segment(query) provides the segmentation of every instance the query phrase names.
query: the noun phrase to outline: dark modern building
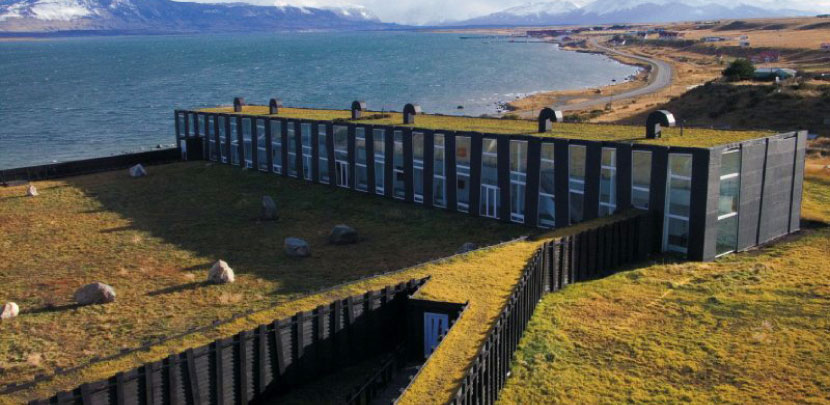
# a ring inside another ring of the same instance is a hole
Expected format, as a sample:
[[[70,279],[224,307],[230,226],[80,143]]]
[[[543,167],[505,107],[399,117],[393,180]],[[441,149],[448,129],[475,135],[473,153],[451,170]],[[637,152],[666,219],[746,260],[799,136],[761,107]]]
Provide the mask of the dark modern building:
[[[660,235],[653,245],[663,251],[677,252],[693,260],[710,260],[727,253],[745,250],[799,230],[806,132],[773,134],[670,128],[641,127],[558,123],[545,130],[562,115],[552,114],[540,123],[532,121],[420,115],[418,107],[409,105],[404,114],[367,112],[364,103],[354,103],[352,111],[284,108],[272,100],[271,106],[242,106],[175,112],[176,134],[186,159],[204,159],[419,204],[543,228],[562,227],[632,208],[653,211]]]

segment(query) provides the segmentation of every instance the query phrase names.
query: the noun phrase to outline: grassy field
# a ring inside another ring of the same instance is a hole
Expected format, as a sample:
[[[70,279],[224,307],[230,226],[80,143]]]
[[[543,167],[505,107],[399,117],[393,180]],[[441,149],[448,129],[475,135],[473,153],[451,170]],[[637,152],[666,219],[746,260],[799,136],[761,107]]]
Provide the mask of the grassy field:
[[[830,266],[830,175],[816,172],[807,176],[803,214],[806,230],[775,245],[745,253],[731,255],[712,263],[655,263],[597,281],[569,286],[561,292],[549,295],[541,302],[521,343],[510,378],[500,400],[501,404],[526,403],[830,403]]]
[[[725,131],[697,128],[687,128],[683,131],[679,128],[665,128],[661,139],[645,139],[645,122],[640,125],[621,125],[570,123],[556,123],[552,132],[541,134],[537,132],[538,126],[536,120],[481,118],[435,115],[426,114],[418,116],[415,125],[403,126],[401,113],[387,113],[390,117],[378,119],[363,119],[350,122],[372,125],[384,125],[421,128],[438,131],[442,130],[465,131],[498,134],[520,134],[540,136],[548,138],[580,139],[606,141],[624,141],[671,146],[708,147],[771,135],[772,131]],[[345,120],[351,116],[349,111],[283,108],[278,116],[294,119],[327,120]],[[257,115],[268,115],[268,106],[245,106],[242,114]],[[232,106],[199,110],[203,112],[232,113]]]
[[[21,315],[12,321],[0,323],[0,384],[25,381],[40,373],[87,363],[92,357],[109,355],[252,310],[281,307],[283,316],[295,313],[298,307],[286,303],[317,289],[451,255],[466,241],[487,245],[533,232],[529,229],[416,206],[354,192],[217,165],[201,163],[183,163],[148,168],[151,176],[133,180],[121,171],[36,183],[41,196],[26,199],[24,187],[0,188],[0,302],[13,301],[21,306]],[[95,280],[113,285],[118,296],[115,304],[77,308],[71,305],[74,289]],[[236,284],[219,286],[202,283],[211,264],[221,257],[237,272]],[[334,246],[327,243],[328,232],[338,223],[350,224],[360,232],[361,240],[357,246]],[[290,259],[283,254],[283,239],[289,236],[305,238],[311,245],[312,258]],[[279,222],[259,222],[260,198],[265,194],[273,195],[280,209]],[[344,289],[339,296],[364,292]],[[175,350],[180,343],[173,343],[165,350]]]

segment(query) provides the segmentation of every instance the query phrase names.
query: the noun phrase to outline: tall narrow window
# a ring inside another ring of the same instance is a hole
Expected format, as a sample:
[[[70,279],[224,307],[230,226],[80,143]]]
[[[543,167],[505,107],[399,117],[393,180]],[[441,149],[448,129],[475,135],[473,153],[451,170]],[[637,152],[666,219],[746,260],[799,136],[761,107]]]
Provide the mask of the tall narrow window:
[[[355,128],[355,189],[359,191],[368,191],[368,172],[367,165],[366,142],[365,128],[361,127]]]
[[[484,138],[482,142],[481,188],[480,207],[480,215],[492,218],[498,218],[499,207],[500,203],[500,190],[498,186],[498,160],[497,139]]]
[[[718,217],[716,251],[717,255],[724,255],[733,252],[737,250],[738,238],[739,201],[740,191],[740,176],[741,158],[740,149],[732,149],[724,152],[721,159],[720,176],[720,188],[718,210]]]
[[[539,205],[538,220],[539,227],[554,227],[556,214],[555,205],[555,181],[554,172],[555,168],[554,161],[554,143],[542,143],[541,148],[540,171]]]
[[[298,141],[296,133],[296,124],[293,122],[287,122],[287,150],[288,159],[287,164],[287,172],[289,176],[294,177],[298,177],[297,168],[297,145]]]
[[[221,159],[221,163],[228,163],[227,141],[228,135],[226,129],[227,118],[224,116],[218,116],[218,131],[220,144],[219,147],[219,152]]]
[[[649,210],[651,176],[652,158],[652,151],[634,150],[632,153],[632,180],[631,203],[633,207],[645,210]]]
[[[229,117],[230,127],[230,135],[231,153],[230,160],[232,165],[240,165],[239,156],[239,140],[238,133],[239,135],[238,121],[237,117]]]
[[[403,135],[402,131],[394,131],[394,135],[393,139],[394,145],[393,168],[393,190],[395,198],[404,199],[406,194],[405,187],[404,154],[403,156]]]
[[[324,184],[330,184],[329,163],[327,141],[328,134],[326,125],[320,124],[318,127],[318,142],[319,170],[318,168],[319,176],[319,181]]]
[[[349,188],[349,179],[350,165],[348,161],[348,127],[344,126],[334,126],[334,147],[335,169],[336,185],[345,188]]]
[[[208,141],[208,156],[211,161],[217,161],[219,153],[214,132],[215,126],[214,128],[216,117],[210,115],[206,117],[206,133],[205,135]]]
[[[270,124],[271,126],[271,164],[274,166],[270,169],[277,173],[282,174],[282,121],[275,120],[271,120]]]
[[[524,223],[525,219],[525,206],[527,174],[527,141],[510,141],[510,176],[511,220],[515,222]]]
[[[599,205],[599,217],[611,215],[616,211],[617,179],[617,172],[616,149],[612,148],[602,148],[601,159]]]
[[[457,202],[458,210],[464,212],[469,212],[470,182],[471,166],[471,141],[469,137],[456,137],[456,151],[457,191]]]
[[[569,197],[570,219],[571,223],[577,223],[582,221],[584,217],[584,202],[585,180],[586,154],[586,147],[582,145],[569,145],[569,162],[568,166],[569,172]]]
[[[424,189],[424,134],[420,132],[413,132],[412,136],[413,152],[413,179],[414,201],[418,203],[423,203]]]
[[[257,153],[259,170],[264,171],[268,171],[267,153],[266,136],[266,121],[263,119],[257,119]]]
[[[433,193],[433,205],[437,207],[446,207],[446,177],[445,154],[445,142],[444,135],[440,134],[434,134],[434,146],[433,150],[434,168]]]
[[[688,154],[669,154],[668,180],[663,239],[663,249],[667,251],[673,251],[686,254],[687,250],[689,233],[690,202],[692,179],[692,156]]]
[[[386,137],[386,129],[373,129],[374,159],[375,181],[375,192],[380,195],[384,195],[385,191],[385,173],[386,151],[386,145],[385,141]]]
[[[311,137],[312,127],[310,123],[301,123],[301,144],[302,158],[303,178],[306,180],[312,180],[312,135]]]
[[[245,167],[251,169],[249,168],[253,168],[253,154],[252,123],[250,118],[242,118],[242,128],[244,147],[244,153]]]

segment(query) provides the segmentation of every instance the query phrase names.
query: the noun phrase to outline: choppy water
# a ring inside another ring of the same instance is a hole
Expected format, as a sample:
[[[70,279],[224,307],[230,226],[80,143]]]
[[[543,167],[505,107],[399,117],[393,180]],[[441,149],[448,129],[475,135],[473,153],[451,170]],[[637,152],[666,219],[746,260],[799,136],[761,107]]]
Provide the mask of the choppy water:
[[[495,103],[537,91],[591,87],[619,81],[636,72],[634,67],[622,65],[602,56],[559,51],[552,45],[535,43],[525,44],[487,39],[461,39],[458,35],[410,33],[284,33],[258,34],[84,38],[26,42],[0,42],[0,168],[6,168],[100,156],[147,149],[173,143],[173,109],[230,104],[234,96],[244,96],[249,103],[265,105],[270,97],[280,97],[286,105],[346,109],[354,98],[366,100],[370,109],[401,109],[406,102],[420,103],[426,112],[476,115],[495,112]]]

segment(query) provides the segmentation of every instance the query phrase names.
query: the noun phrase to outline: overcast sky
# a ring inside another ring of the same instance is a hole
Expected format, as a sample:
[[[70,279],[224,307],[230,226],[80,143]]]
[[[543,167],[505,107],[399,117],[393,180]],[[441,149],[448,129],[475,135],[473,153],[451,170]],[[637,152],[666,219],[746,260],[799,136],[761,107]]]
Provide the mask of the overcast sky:
[[[485,15],[512,7],[527,4],[531,0],[179,0],[183,1],[216,2],[224,1],[235,2],[245,2],[262,5],[289,5],[311,7],[358,5],[366,7],[383,21],[405,24],[421,24],[445,21],[460,20]],[[830,0],[746,0],[742,2],[753,4],[775,4],[774,8],[795,8],[807,10],[830,11]],[[712,0],[704,2],[718,3],[729,5],[735,4],[735,0]],[[583,5],[592,0],[571,0],[574,4]],[[541,3],[547,0],[536,0]]]

